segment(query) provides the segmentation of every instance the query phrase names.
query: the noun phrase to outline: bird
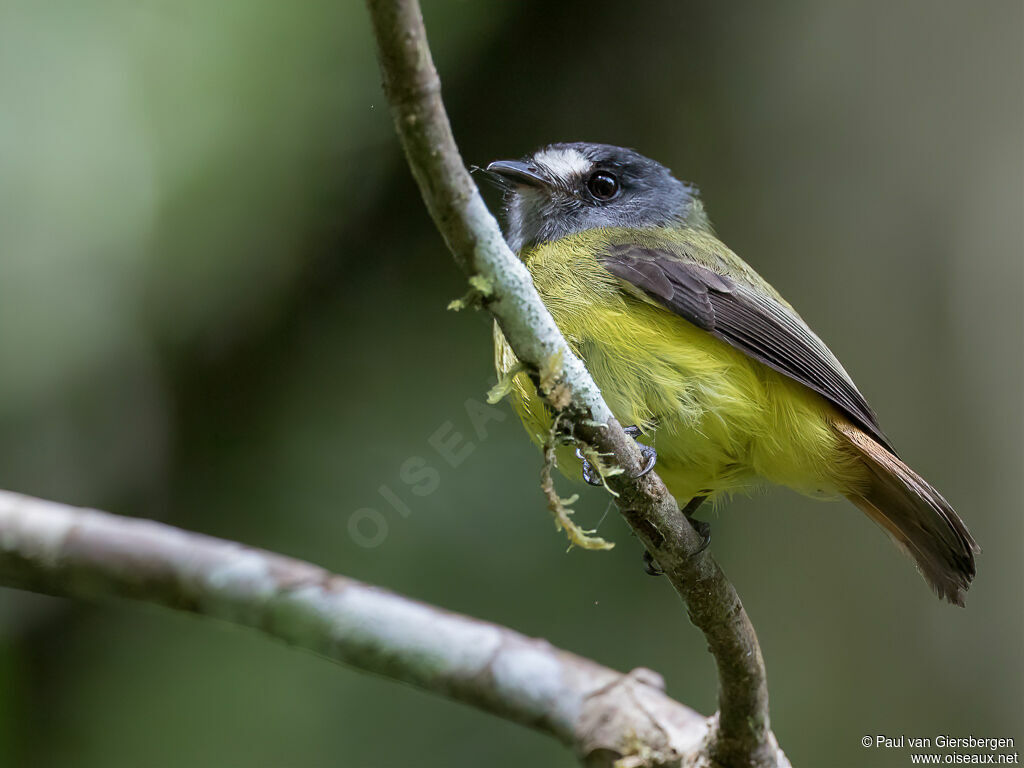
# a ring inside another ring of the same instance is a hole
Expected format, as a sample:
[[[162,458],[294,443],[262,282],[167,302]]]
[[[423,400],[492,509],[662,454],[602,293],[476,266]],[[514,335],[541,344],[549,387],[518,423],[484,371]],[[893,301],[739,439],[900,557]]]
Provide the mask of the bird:
[[[899,457],[876,415],[837,358],[794,309],[767,281],[716,237],[697,187],[678,180],[667,167],[628,148],[592,142],[552,143],[521,159],[492,161],[482,173],[503,190],[503,229],[506,242],[531,273],[536,290],[574,353],[583,361],[616,419],[645,438],[644,453],[695,526],[692,514],[704,500],[718,501],[774,483],[814,497],[848,499],[874,521],[911,560],[938,596],[960,607],[976,573],[975,555],[982,551],[959,516],[942,495]],[[542,445],[556,418],[495,323],[495,364],[498,376],[507,381],[515,409],[534,441]],[[595,468],[577,452],[584,479],[595,483]],[[707,524],[697,529],[707,537]]]

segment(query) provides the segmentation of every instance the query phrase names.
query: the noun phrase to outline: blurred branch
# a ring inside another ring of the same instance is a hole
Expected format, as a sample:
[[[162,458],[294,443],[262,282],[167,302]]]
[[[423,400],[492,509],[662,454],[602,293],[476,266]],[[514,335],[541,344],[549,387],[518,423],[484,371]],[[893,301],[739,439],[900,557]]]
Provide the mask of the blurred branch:
[[[708,744],[708,758],[722,766],[776,766],[781,759],[770,734],[767,689],[763,661],[755,632],[733,587],[708,553],[698,554],[701,541],[660,479],[653,473],[639,480],[631,477],[642,465],[638,448],[617,423],[580,360],[573,354],[535,291],[528,271],[509,249],[465,168],[448,123],[417,0],[367,0],[376,39],[384,86],[402,146],[429,211],[460,267],[480,292],[482,303],[494,316],[515,353],[538,385],[539,370],[557,370],[559,386],[537,388],[572,427],[573,435],[628,471],[607,479],[621,512],[687,605],[691,620],[704,632],[719,671],[719,722]]]
[[[507,628],[450,612],[327,571],[309,563],[146,520],[118,516],[0,491],[0,584],[59,596],[82,598],[121,596],[216,618],[252,628],[338,662],[405,682],[555,736],[593,766],[605,766],[626,754],[622,767],[648,765],[660,756],[695,758],[707,736],[708,719],[662,694],[663,683],[657,673],[641,669],[625,675]]]

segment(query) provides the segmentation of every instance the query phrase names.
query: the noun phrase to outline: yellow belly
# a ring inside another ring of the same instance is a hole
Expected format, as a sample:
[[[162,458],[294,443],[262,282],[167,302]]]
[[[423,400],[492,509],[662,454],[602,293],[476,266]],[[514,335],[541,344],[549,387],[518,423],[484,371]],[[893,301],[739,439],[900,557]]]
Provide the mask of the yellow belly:
[[[624,425],[636,424],[644,431],[643,441],[658,451],[657,471],[681,503],[697,495],[715,496],[753,489],[761,480],[788,486],[805,494],[830,496],[861,484],[863,468],[837,438],[829,423],[838,415],[822,397],[660,307],[629,295],[586,253],[575,253],[571,263],[541,255],[527,262],[542,297],[573,350],[583,359],[616,418]],[[512,398],[525,427],[536,441],[543,442],[553,420],[526,374],[515,376]],[[517,361],[496,326],[496,365],[499,375],[505,375]],[[559,464],[568,477],[578,477],[580,463],[566,450],[559,454]]]

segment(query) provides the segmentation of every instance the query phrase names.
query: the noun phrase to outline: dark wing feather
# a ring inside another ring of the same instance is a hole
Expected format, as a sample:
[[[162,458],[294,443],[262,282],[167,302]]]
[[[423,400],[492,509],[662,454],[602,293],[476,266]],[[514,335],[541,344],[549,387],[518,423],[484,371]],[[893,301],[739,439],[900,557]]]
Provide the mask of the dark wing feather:
[[[755,359],[811,389],[824,397],[891,451],[892,446],[881,430],[873,411],[833,354],[792,309],[771,296],[756,290],[739,280],[690,261],[682,260],[676,254],[649,248],[619,245],[611,248],[599,258],[608,271],[668,309]]]

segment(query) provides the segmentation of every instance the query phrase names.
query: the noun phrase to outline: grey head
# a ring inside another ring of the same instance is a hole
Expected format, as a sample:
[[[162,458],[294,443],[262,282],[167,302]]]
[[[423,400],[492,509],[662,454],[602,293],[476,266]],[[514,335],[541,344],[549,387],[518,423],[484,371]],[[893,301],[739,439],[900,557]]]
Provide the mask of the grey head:
[[[610,145],[578,142],[551,144],[520,160],[491,162],[484,173],[505,191],[506,218],[505,235],[510,248],[515,252],[586,230],[608,227],[643,228],[683,225],[705,229],[709,226],[696,188],[679,181],[662,165],[630,149]]]

